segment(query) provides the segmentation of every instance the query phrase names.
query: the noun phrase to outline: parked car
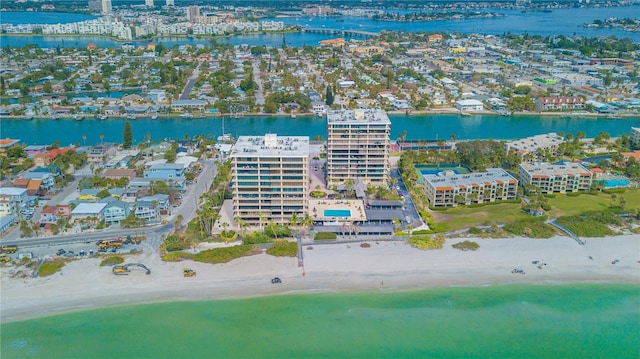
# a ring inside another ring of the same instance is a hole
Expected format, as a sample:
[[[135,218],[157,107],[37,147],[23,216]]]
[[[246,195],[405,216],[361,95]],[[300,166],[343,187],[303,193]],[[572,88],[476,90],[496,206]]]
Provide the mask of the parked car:
[[[62,255],[66,253],[66,250],[62,249],[59,249],[56,254],[58,255]]]
[[[282,283],[281,279],[279,277],[275,277],[271,279],[271,283],[273,284],[277,284]]]

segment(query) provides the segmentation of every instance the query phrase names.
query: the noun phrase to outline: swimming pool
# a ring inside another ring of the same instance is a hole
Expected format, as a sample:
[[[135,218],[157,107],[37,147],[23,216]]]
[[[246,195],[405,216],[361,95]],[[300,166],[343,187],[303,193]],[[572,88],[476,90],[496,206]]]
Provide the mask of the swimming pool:
[[[350,210],[346,210],[340,209],[341,210],[331,209],[325,209],[324,212],[324,217],[349,217],[351,216],[351,212]]]
[[[608,180],[604,180],[604,187],[607,188],[613,188],[626,187],[630,184],[629,180],[625,179],[606,179]]]

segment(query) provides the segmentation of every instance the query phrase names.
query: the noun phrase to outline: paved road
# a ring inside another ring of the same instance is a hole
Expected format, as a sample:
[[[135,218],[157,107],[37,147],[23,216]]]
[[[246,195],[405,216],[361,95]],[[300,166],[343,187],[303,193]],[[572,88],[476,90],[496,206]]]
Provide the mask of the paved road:
[[[182,100],[187,100],[196,82],[200,72],[198,67],[193,72],[192,76],[191,76],[186,85],[179,99]]]
[[[20,232],[17,230],[18,235],[14,238],[3,238],[0,244],[14,244],[20,247],[55,246],[55,248],[66,244],[100,240],[101,239],[114,238],[130,235],[134,236],[144,234],[151,240],[149,244],[156,250],[161,241],[161,237],[169,233],[174,227],[173,222],[178,215],[182,214],[184,219],[182,224],[185,224],[191,219],[195,217],[197,204],[200,197],[210,186],[217,171],[217,167],[214,160],[203,160],[204,168],[197,178],[197,182],[194,182],[184,195],[181,206],[174,210],[171,216],[167,218],[168,224],[130,229],[110,228],[100,231],[87,231],[82,233],[20,239],[19,236]],[[77,186],[77,182],[74,186],[69,186],[73,191]],[[58,195],[64,195],[64,192]]]
[[[253,70],[253,74],[254,80],[258,87],[255,93],[255,97],[256,105],[263,106],[265,103],[265,99],[263,93],[263,87],[262,80],[260,74],[260,62],[261,62],[260,58],[254,58],[252,62]]]
[[[392,169],[391,173],[391,177],[398,179],[398,185],[397,185],[400,189],[399,193],[402,193],[404,197],[404,207],[403,212],[406,222],[406,217],[409,217],[409,224],[415,229],[423,224],[416,207],[406,186],[397,169]]]

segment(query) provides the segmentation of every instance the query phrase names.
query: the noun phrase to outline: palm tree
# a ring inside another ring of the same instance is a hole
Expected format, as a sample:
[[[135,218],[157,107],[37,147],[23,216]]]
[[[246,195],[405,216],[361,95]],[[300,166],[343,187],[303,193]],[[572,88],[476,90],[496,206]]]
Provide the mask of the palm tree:
[[[294,212],[291,217],[289,221],[289,225],[292,227],[294,227],[298,225],[299,224],[299,220],[298,216],[296,212]]]
[[[238,217],[235,220],[236,223],[240,229],[243,237],[245,236],[247,227],[248,227],[248,223],[243,219]]]
[[[100,141],[101,139],[101,144],[103,143],[104,135],[104,133],[100,133],[99,135]]]

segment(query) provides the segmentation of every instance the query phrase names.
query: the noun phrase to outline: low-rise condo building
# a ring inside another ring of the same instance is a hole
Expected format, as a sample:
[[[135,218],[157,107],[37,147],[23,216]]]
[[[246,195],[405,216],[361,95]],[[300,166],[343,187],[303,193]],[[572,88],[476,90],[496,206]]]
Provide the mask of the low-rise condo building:
[[[482,203],[516,199],[517,195],[518,181],[503,169],[499,168],[490,168],[485,172],[462,174],[455,174],[444,172],[437,175],[424,175],[422,183],[423,188],[427,196],[430,206],[435,207],[455,207],[459,205],[466,205],[476,203]]]
[[[555,133],[549,133],[529,137],[521,139],[508,141],[505,144],[507,154],[512,150],[519,156],[520,156],[523,162],[532,162],[544,160],[546,155],[556,156],[558,153],[559,145],[564,142],[563,138]]]
[[[309,176],[309,138],[305,136],[293,136],[279,137],[275,134],[267,134],[263,136],[240,136],[231,153],[232,169],[233,209],[234,219],[241,219],[251,226],[265,225],[269,221],[281,224],[287,224],[295,213],[298,218],[302,218],[308,212]]]
[[[630,140],[632,147],[636,149],[640,149],[640,128],[631,127],[633,128],[631,128]]]
[[[523,186],[531,185],[541,190],[543,194],[559,193],[576,192],[582,190],[589,190],[591,187],[593,174],[580,164],[574,163],[557,164],[543,163],[522,163],[519,169],[519,179]]]
[[[328,127],[327,166],[327,185],[342,185],[348,179],[360,178],[364,183],[374,186],[385,186],[389,183],[390,169],[389,159],[390,131],[391,122],[385,111],[378,109],[358,109],[354,110],[340,110],[328,111],[327,116]]]

